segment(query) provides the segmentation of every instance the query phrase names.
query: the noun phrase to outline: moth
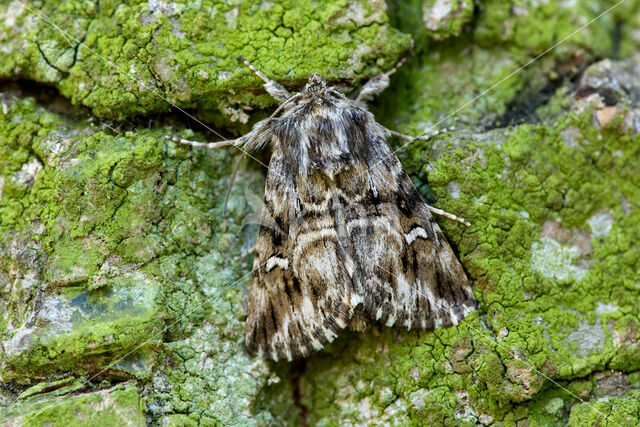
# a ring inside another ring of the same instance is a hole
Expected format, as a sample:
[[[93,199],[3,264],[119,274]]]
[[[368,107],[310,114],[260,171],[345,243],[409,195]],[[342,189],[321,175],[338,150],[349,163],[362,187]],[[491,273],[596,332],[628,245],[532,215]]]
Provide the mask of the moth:
[[[366,103],[388,86],[390,76],[397,68],[369,80],[352,100],[314,74],[300,92],[292,94],[280,84],[269,79],[242,57],[237,57],[263,81],[265,90],[281,104],[270,117],[257,123],[249,133],[235,140],[216,143],[180,142],[212,148],[233,144],[246,152],[269,146],[272,152],[268,167],[248,305],[245,344],[251,354],[278,360],[305,357],[334,340],[340,331],[348,326],[357,329],[374,322],[411,329],[431,329],[455,325],[477,305],[464,270],[431,213],[438,213],[463,222],[460,218],[426,205],[386,141],[390,135],[411,141],[415,138],[384,128],[366,108]]]

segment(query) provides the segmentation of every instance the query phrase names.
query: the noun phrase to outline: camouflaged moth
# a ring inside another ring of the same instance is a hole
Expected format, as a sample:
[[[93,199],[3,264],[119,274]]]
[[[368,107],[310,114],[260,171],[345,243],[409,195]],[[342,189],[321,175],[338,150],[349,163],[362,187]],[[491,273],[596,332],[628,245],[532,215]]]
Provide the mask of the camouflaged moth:
[[[390,135],[410,140],[414,138],[387,129],[378,123],[364,104],[386,88],[393,70],[375,77],[365,84],[354,99],[348,98],[314,74],[302,90],[292,95],[282,86],[266,77],[243,58],[238,57],[262,80],[268,93],[282,103],[270,117],[257,123],[249,133],[235,140],[208,144],[180,140],[185,143],[213,148],[231,144],[250,152],[269,145],[272,152],[267,174],[246,323],[246,346],[250,353],[277,360],[304,357],[335,339],[340,330],[349,326],[357,328],[372,322],[412,329],[430,329],[455,325],[476,307],[476,303],[464,270],[431,213],[435,212],[463,222],[460,218],[426,205],[386,141]]]

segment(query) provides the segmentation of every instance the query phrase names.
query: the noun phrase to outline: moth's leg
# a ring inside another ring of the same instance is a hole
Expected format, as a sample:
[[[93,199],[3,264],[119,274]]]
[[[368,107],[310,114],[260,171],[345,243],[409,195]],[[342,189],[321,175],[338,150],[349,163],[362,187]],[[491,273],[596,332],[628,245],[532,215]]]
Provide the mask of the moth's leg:
[[[242,260],[250,255],[255,254],[256,254],[257,249],[257,245],[255,245],[249,249],[245,252],[243,252],[234,258],[237,260]]]
[[[421,140],[425,141],[429,140],[438,135],[454,130],[454,128],[444,128],[428,134],[416,136],[415,137],[385,128],[385,130],[388,134],[388,135],[396,137],[404,140],[410,142],[416,140]]]
[[[438,215],[443,216],[451,220],[459,222],[463,224],[468,227],[471,225],[468,221],[463,218],[459,217],[455,215],[439,209],[428,205],[426,205],[429,210],[433,213]]]
[[[185,139],[175,136],[165,136],[164,138],[171,141],[184,144],[198,147],[202,147],[212,149],[233,145],[240,146],[244,141],[241,141],[241,138],[231,140],[209,143],[202,142],[189,140]]]
[[[266,77],[263,73],[258,70],[242,56],[237,56],[237,59],[244,63],[255,75],[265,82],[264,86],[267,91],[272,97],[281,102],[288,100],[292,96],[283,86],[276,82]]]
[[[396,72],[406,59],[405,57],[398,62],[392,69],[384,73],[375,76],[362,86],[355,100],[356,102],[363,103],[369,102],[387,88],[389,84],[389,76]]]

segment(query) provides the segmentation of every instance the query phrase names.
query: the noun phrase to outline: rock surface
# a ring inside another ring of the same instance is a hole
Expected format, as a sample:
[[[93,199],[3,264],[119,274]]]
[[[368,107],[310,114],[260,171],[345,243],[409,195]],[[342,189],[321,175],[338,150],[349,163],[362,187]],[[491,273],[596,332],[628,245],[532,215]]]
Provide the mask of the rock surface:
[[[74,390],[69,387],[60,388],[55,391],[41,394],[28,398],[19,397],[20,401],[7,410],[0,410],[0,420],[4,419],[2,426],[43,425],[90,425],[139,426],[145,424],[144,406],[135,385],[128,383],[123,383],[116,386],[89,393],[83,393],[59,397]],[[46,390],[42,388],[41,393]]]
[[[109,425],[332,424],[503,424],[638,425],[640,379],[640,229],[640,91],[640,2],[629,0],[589,23],[613,5],[605,1],[485,2],[434,0],[395,2],[337,1],[318,3],[285,1],[169,3],[153,1],[133,5],[105,2],[26,3],[15,0],[0,7],[0,76],[5,79],[0,97],[0,425],[61,425],[105,419]],[[344,333],[334,344],[303,362],[270,364],[246,355],[242,340],[255,225],[243,226],[259,206],[268,152],[242,165],[224,214],[224,201],[236,154],[233,150],[196,150],[163,139],[172,134],[208,141],[245,129],[268,112],[273,102],[234,57],[242,53],[269,76],[294,89],[314,71],[341,86],[358,85],[377,72],[388,69],[410,50],[416,54],[393,76],[391,86],[373,106],[377,119],[388,127],[414,134],[455,124],[457,129],[428,142],[391,142],[426,200],[473,223],[469,229],[443,219],[438,220],[467,270],[480,305],[459,327],[420,333],[374,326],[364,333]],[[211,128],[172,115],[168,102],[191,111]],[[528,64],[561,40],[558,47]]]
[[[213,1],[180,3],[157,0],[132,4],[110,1],[93,2],[83,1],[66,2],[62,8],[58,2],[46,2],[39,6],[15,0],[2,6],[0,29],[0,78],[23,78],[54,86],[75,104],[89,107],[97,118],[121,120],[135,116],[167,111],[169,102],[182,109],[196,109],[204,116],[221,123],[237,122],[246,123],[252,106],[264,107],[275,103],[263,90],[258,80],[235,57],[243,54],[267,75],[278,76],[282,85],[296,87],[315,71],[335,81],[358,82],[392,66],[399,56],[407,52],[411,44],[410,37],[389,26],[384,1],[325,1],[321,7],[310,1]]]

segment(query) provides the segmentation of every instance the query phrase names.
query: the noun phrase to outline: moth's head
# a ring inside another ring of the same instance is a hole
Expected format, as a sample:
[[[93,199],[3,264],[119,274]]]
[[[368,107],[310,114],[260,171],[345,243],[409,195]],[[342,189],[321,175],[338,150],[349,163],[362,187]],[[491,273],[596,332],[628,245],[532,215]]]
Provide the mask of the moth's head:
[[[310,94],[319,95],[325,94],[328,89],[327,83],[319,75],[314,73],[310,76],[308,81],[303,90],[303,92]]]
[[[337,98],[345,99],[345,96],[337,91],[334,87],[328,85],[324,79],[317,74],[313,73],[309,78],[308,82],[300,93],[304,99],[317,105],[321,105],[325,103],[333,104]]]

